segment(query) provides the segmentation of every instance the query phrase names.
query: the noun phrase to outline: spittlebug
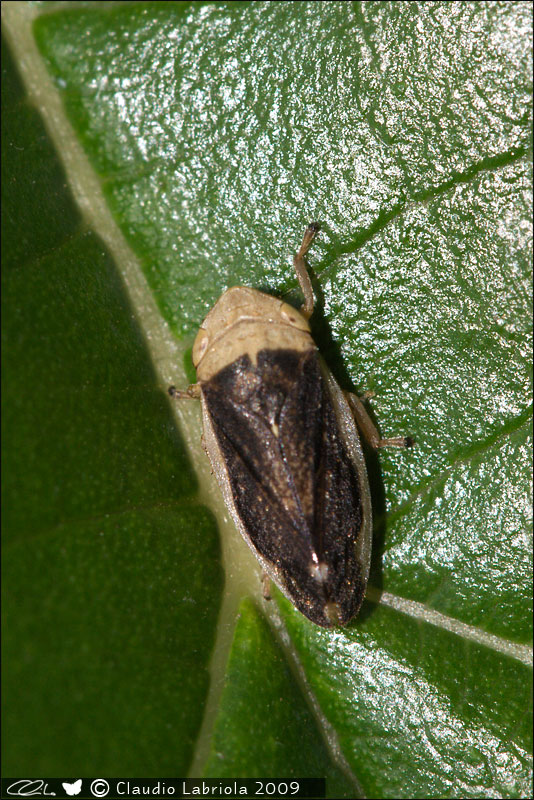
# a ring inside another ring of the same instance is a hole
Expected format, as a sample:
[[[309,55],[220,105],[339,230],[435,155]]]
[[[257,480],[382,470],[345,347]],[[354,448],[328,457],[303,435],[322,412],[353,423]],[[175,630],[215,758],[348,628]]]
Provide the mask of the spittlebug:
[[[231,287],[221,296],[200,327],[192,352],[198,382],[182,393],[171,387],[171,396],[201,397],[204,446],[232,518],[268,576],[305,616],[320,626],[344,625],[356,614],[363,600],[369,572],[372,532],[371,505],[366,468],[354,416],[373,446],[412,444],[407,438],[381,440],[359,399],[342,391],[319,355],[308,324],[315,302],[304,258],[320,226],[313,222],[306,230],[301,247],[294,258],[294,265],[305,300],[300,312],[279,299],[248,287]]]

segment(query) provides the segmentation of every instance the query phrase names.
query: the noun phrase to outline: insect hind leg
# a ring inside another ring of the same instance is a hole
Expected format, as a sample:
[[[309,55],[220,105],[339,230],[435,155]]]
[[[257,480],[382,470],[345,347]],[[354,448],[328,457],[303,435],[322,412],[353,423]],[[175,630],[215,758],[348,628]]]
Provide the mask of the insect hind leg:
[[[412,447],[414,442],[412,437],[402,437],[382,438],[360,398],[354,394],[349,392],[344,392],[350,406],[359,429],[369,445],[375,449],[388,446],[403,447]],[[373,393],[367,392],[364,397],[372,396]]]

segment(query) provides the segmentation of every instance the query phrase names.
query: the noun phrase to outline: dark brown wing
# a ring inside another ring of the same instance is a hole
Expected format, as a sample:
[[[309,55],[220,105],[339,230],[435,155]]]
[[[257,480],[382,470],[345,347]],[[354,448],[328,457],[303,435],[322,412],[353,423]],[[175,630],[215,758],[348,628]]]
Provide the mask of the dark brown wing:
[[[362,512],[358,478],[341,436],[333,407],[321,371],[316,351],[264,350],[258,353],[256,366],[246,354],[201,385],[218,442],[227,467],[235,506],[254,546],[265,559],[275,565],[284,589],[301,611],[318,624],[331,625],[332,620],[325,611],[327,603],[336,603],[342,624],[351,618],[359,607],[364,590],[354,545],[362,526]]]

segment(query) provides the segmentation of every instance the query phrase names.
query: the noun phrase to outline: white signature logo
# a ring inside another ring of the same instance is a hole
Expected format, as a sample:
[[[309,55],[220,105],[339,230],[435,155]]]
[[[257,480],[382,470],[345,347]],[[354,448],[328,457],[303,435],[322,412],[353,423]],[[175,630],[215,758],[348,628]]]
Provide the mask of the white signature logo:
[[[51,796],[55,796],[55,792],[48,791],[48,784],[42,780],[19,780],[10,785],[6,790],[7,794],[26,797],[36,795]]]

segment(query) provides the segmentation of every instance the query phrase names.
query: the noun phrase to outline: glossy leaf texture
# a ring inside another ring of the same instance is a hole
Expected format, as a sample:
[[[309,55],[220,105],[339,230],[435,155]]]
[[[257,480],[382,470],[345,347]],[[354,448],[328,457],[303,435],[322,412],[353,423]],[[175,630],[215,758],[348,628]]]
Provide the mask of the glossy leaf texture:
[[[290,259],[308,221],[319,220],[323,229],[310,254],[319,306],[313,320],[315,339],[343,388],[375,391],[371,404],[384,436],[410,432],[415,449],[368,455],[376,523],[371,585],[404,602],[405,613],[372,601],[346,630],[320,631],[276,596],[265,616],[247,600],[241,607],[216,701],[202,769],[209,776],[326,776],[328,796],[413,797],[523,797],[531,782],[531,674],[524,660],[531,637],[530,395],[531,209],[531,5],[525,2],[449,3],[168,3],[37,5],[34,36],[72,126],[106,195],[109,211],[138,258],[157,307],[186,353],[200,321],[225,287],[242,283],[299,301]],[[219,551],[211,514],[197,504],[197,487],[151,360],[152,351],[109,254],[80,218],[35,112],[14,79],[3,93],[9,213],[4,215],[6,334],[5,479],[7,630],[13,650],[7,695],[8,772],[83,770],[83,740],[103,772],[179,775],[191,770],[208,688],[207,671],[222,594]],[[56,734],[44,748],[38,731],[43,718],[55,720]],[[106,731],[112,720],[120,726],[111,748]],[[137,729],[151,713],[157,718],[142,736]]]

